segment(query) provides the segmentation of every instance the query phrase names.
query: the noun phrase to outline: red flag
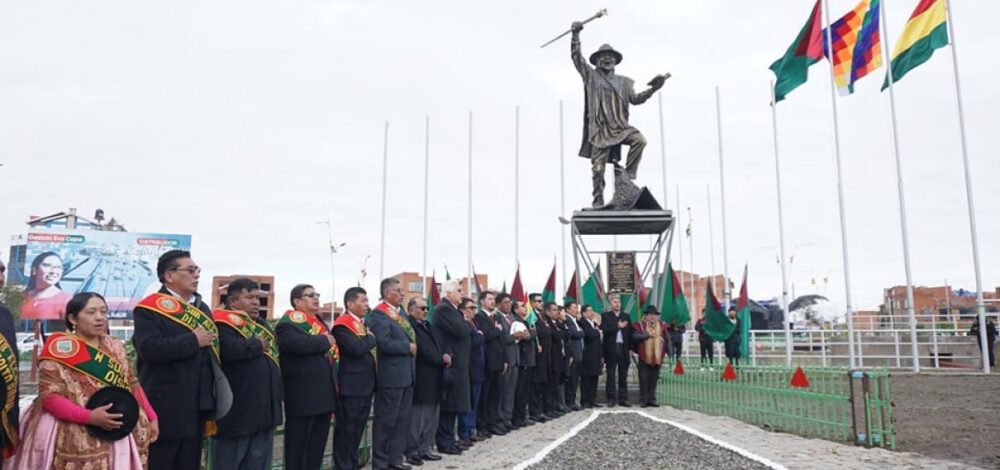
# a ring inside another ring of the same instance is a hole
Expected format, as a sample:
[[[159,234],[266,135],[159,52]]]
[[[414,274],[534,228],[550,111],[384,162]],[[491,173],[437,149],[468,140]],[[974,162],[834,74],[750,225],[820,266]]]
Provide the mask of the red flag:
[[[564,296],[564,301],[571,299],[571,300],[579,302],[578,294],[577,277],[577,273],[575,270],[572,276],[568,287]]]
[[[680,359],[678,359],[678,360],[673,371],[674,375],[683,375],[684,373],[684,369],[682,365],[682,363]]]
[[[738,312],[742,310],[748,306],[748,302],[747,277],[747,266],[745,265],[743,280],[740,291],[739,297],[735,308]]]
[[[737,377],[735,370],[732,363],[727,363],[727,365],[722,376],[722,380],[729,381],[736,381]]]
[[[543,290],[542,294],[542,298],[544,302],[555,302],[556,300],[555,285],[556,287],[556,267],[555,262]]]
[[[642,307],[646,305],[649,291],[643,283],[641,274],[637,266],[635,268],[635,282],[638,287],[639,297],[639,307]]]
[[[801,367],[798,367],[795,371],[791,380],[791,386],[798,388],[807,388],[811,385],[806,375]]]
[[[431,304],[434,306],[438,305],[441,301],[441,295],[438,286],[436,282],[435,275],[432,273],[430,284],[430,294]]]
[[[479,282],[477,274],[476,274],[474,266],[472,268],[472,275],[477,295],[483,291]]]
[[[510,294],[512,299],[523,303],[527,303],[527,298],[520,278],[519,265],[514,278]]]

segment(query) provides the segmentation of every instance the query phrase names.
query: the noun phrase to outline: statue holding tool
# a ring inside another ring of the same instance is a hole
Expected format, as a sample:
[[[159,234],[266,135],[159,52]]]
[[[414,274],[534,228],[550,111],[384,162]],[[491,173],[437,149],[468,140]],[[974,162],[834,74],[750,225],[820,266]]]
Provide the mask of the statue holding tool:
[[[575,67],[583,79],[585,92],[585,104],[583,137],[579,156],[590,159],[592,165],[593,209],[619,209],[628,208],[627,204],[615,200],[606,205],[604,201],[604,177],[606,164],[611,163],[615,168],[615,199],[634,199],[628,195],[619,195],[618,190],[623,189],[638,197],[639,191],[631,181],[635,179],[646,141],[640,131],[628,123],[630,105],[638,105],[645,102],[664,85],[670,74],[658,75],[648,82],[646,90],[636,93],[633,79],[615,73],[615,66],[622,61],[622,54],[607,44],[602,45],[598,50],[589,56],[589,65],[582,55],[579,35],[585,23],[606,15],[606,10],[602,11],[583,22],[574,22],[567,33],[572,33],[571,44],[571,56]],[[622,145],[629,146],[624,168],[619,165]]]

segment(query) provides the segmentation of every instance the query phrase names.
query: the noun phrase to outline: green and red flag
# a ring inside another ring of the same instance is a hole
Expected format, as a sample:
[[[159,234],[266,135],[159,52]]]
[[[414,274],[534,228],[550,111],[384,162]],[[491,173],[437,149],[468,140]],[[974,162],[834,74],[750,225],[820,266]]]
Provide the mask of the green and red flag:
[[[577,274],[576,270],[575,270],[570,280],[570,283],[563,298],[564,304],[570,301],[574,301],[579,302],[578,298],[579,294],[577,284]]]
[[[512,299],[523,303],[526,305],[527,313],[525,320],[529,325],[533,325],[537,320],[537,316],[531,306],[524,289],[520,277],[519,266],[518,266],[512,286],[511,291],[511,295]]]
[[[949,45],[949,38],[947,20],[947,0],[921,0],[913,12],[896,44],[891,60],[891,70],[893,82],[897,82],[910,71],[930,59],[936,49]],[[889,86],[889,77],[887,76],[882,88],[883,90]]]
[[[428,306],[428,315],[427,317],[428,321],[432,321],[434,308],[441,302],[441,296],[436,281],[434,273],[432,271],[432,276],[430,280],[428,294],[426,299]]]
[[[661,319],[668,323],[676,323],[679,325],[684,325],[690,321],[690,311],[683,292],[681,284],[676,273],[672,268],[672,264],[668,263],[667,270],[667,274],[664,281],[663,297],[661,301]]]
[[[593,271],[582,287],[582,299],[581,303],[584,305],[589,305],[597,312],[603,313],[604,307],[600,293],[604,290],[600,281],[601,275],[599,262],[595,267],[594,273]]]
[[[556,269],[556,265],[554,264],[546,283],[542,292],[542,298],[543,302],[555,302]]]
[[[711,282],[708,281],[706,291],[706,303],[704,313],[705,319],[704,330],[715,342],[723,342],[730,337],[735,329],[735,324],[731,322],[713,291]]]
[[[807,81],[808,77],[808,68],[823,58],[822,21],[821,2],[817,0],[807,21],[796,38],[787,50],[784,56],[773,63],[770,68],[776,76],[776,81],[774,86],[775,98],[775,103],[784,99],[788,93]]]
[[[749,358],[749,334],[751,323],[751,316],[747,285],[747,274],[748,276],[747,266],[745,265],[743,276],[743,281],[741,286],[738,300],[736,305],[737,317],[739,320],[741,344],[740,345],[740,353],[742,358]]]

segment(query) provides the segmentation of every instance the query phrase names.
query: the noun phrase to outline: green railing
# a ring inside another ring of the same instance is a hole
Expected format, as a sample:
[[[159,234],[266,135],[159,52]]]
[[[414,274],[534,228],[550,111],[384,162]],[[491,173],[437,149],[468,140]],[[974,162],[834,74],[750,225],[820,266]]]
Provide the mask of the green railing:
[[[277,430],[274,437],[274,449],[271,468],[273,470],[284,470],[283,447],[284,426],[280,426]],[[359,462],[362,467],[368,464],[371,458],[371,434],[372,416],[369,416],[367,425],[364,432],[361,445],[359,449]],[[323,460],[322,469],[333,469],[332,438],[336,424],[335,422],[331,422],[327,445]],[[204,440],[205,457],[204,468],[208,469],[212,469],[212,454],[211,450],[210,439]]]
[[[851,371],[841,368],[802,368],[809,382],[808,387],[798,388],[790,385],[795,369],[772,366],[742,366],[736,369],[736,380],[723,380],[724,366],[687,363],[683,375],[674,374],[674,363],[664,363],[657,388],[658,403],[710,414],[727,416],[771,430],[874,447],[895,448],[889,378],[886,370],[863,370]]]

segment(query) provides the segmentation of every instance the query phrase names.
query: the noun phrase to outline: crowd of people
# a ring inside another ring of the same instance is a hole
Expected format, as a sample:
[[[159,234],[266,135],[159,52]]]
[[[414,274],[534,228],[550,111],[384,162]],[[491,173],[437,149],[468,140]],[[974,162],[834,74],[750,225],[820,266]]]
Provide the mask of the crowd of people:
[[[290,291],[290,308],[273,326],[259,314],[259,286],[247,277],[234,280],[227,287],[223,308],[211,310],[197,293],[200,271],[188,251],[173,250],[162,255],[156,267],[161,289],[138,303],[133,312],[135,367],[131,365],[122,343],[108,335],[107,303],[101,295],[85,291],[70,298],[65,307],[66,332],[52,333],[39,354],[39,396],[24,414],[17,412],[17,361],[0,360],[0,371],[8,391],[2,412],[5,468],[60,469],[108,468],[199,469],[206,441],[210,444],[213,469],[270,469],[276,428],[283,425],[284,469],[320,469],[333,420],[333,460],[337,469],[359,469],[359,451],[370,416],[372,421],[371,463],[374,469],[407,469],[468,451],[481,441],[581,410],[604,406],[629,406],[628,371],[634,360],[639,372],[639,406],[656,407],[655,389],[665,355],[680,353],[684,327],[663,323],[655,307],[648,307],[638,321],[622,310],[620,298],[611,294],[606,312],[570,300],[561,305],[530,293],[527,305],[506,293],[480,292],[475,299],[467,297],[457,281],[444,281],[442,302],[431,307],[422,296],[406,300],[400,281],[391,277],[380,281],[379,303],[371,308],[367,291],[358,286],[344,293],[345,310],[328,325],[320,315],[319,295],[311,285],[299,284]],[[9,312],[2,311],[0,317],[0,359],[7,359],[14,340]],[[598,404],[598,377],[606,375],[604,402]]]

